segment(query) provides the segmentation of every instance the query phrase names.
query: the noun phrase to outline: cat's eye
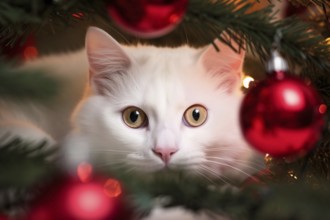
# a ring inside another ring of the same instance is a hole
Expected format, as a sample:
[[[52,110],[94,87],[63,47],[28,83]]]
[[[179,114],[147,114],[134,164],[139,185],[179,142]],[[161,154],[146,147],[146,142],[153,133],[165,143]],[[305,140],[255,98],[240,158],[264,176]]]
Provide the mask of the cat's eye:
[[[132,106],[123,110],[122,115],[123,120],[126,125],[132,128],[139,128],[147,126],[148,120],[148,119],[144,111],[137,107]]]
[[[200,105],[194,105],[192,106],[191,106],[185,111],[184,116],[184,120],[186,124],[192,127],[197,127],[203,125],[207,118],[207,110],[204,106]]]

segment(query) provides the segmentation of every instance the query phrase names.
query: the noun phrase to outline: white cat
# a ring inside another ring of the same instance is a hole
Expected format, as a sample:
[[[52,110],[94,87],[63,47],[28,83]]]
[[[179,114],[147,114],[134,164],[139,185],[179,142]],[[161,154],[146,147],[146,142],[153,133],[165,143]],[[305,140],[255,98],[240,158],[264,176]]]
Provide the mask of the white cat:
[[[121,46],[104,31],[93,27],[88,29],[86,40],[87,60],[84,50],[73,54],[47,58],[28,64],[29,68],[41,66],[57,73],[56,77],[62,80],[66,79],[72,90],[65,90],[59,101],[65,100],[64,108],[49,119],[55,119],[50,125],[55,125],[58,116],[63,115],[63,131],[60,126],[38,125],[54,136],[58,137],[67,132],[67,123],[68,113],[81,95],[87,77],[83,73],[90,72],[88,93],[74,113],[74,129],[63,143],[68,160],[75,164],[88,158],[97,166],[123,166],[132,171],[155,172],[164,169],[183,169],[188,173],[208,178],[218,178],[229,184],[246,179],[252,173],[258,170],[256,154],[247,144],[240,133],[238,113],[242,95],[239,89],[244,53],[238,54],[220,42],[215,42],[221,51],[217,52],[213,46],[201,49],[197,49],[186,46],[175,48],[159,48],[151,46]],[[185,219],[183,210],[176,210],[167,215],[157,209],[149,219]],[[192,214],[187,214],[186,219],[194,218]],[[72,83],[75,79],[79,83]]]
[[[70,149],[68,154],[74,162],[83,161],[88,154],[97,166],[124,166],[133,171],[154,172],[164,169],[182,169],[189,173],[202,176],[206,178],[218,178],[227,183],[244,180],[260,167],[256,167],[256,153],[249,147],[241,136],[238,119],[238,112],[242,96],[239,90],[244,54],[238,54],[219,42],[216,43],[221,52],[217,52],[213,46],[202,49],[196,49],[185,46],[177,48],[158,48],[151,46],[126,47],[120,45],[105,32],[96,28],[89,28],[86,39],[86,48],[89,64],[91,89],[90,94],[80,105],[75,116],[75,129],[66,140],[66,149]],[[192,214],[188,214],[181,210],[175,210],[171,212],[156,210],[149,219],[195,219]],[[200,216],[196,218],[203,219],[207,217]],[[79,156],[76,152],[82,152]]]

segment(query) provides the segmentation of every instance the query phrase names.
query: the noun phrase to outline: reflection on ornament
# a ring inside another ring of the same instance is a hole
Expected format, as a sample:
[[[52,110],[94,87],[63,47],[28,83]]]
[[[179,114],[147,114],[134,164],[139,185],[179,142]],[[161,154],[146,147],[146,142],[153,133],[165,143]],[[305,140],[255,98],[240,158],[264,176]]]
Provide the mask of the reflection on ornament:
[[[108,9],[109,14],[113,21],[115,21],[118,26],[125,31],[134,35],[144,38],[148,38],[159,37],[168,33],[174,29],[180,22],[182,20],[187,8],[188,4],[188,0],[134,0],[136,1],[128,0],[114,0],[109,2]]]
[[[327,106],[325,104],[321,104],[319,108],[319,112],[322,114],[325,114],[327,110]]]
[[[254,82],[254,78],[250,77],[252,76],[245,75],[243,78],[242,83],[243,87],[247,89],[250,87],[251,82]]]
[[[293,86],[289,87],[287,85],[283,85],[284,87],[282,92],[283,94],[283,103],[281,103],[283,106],[288,108],[288,110],[294,110],[296,111],[303,110],[303,109],[306,105],[303,93],[299,88],[291,87]]]

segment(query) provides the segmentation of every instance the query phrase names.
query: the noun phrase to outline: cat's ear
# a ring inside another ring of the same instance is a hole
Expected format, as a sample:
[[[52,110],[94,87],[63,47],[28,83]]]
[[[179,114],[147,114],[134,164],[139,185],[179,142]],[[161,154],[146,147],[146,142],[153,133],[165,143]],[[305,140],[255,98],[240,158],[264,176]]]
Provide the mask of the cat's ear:
[[[199,59],[199,63],[202,65],[206,72],[216,75],[220,75],[227,87],[233,87],[237,85],[240,81],[244,59],[245,53],[242,48],[239,53],[236,52],[231,48],[217,39],[213,42],[219,50],[219,51],[212,45],[208,46],[202,54]],[[239,47],[232,41],[233,47],[237,49]]]
[[[89,27],[87,31],[85,43],[86,50],[89,63],[90,73],[90,78],[92,83],[96,90],[100,92],[106,84],[105,80],[110,77],[111,74],[118,73],[122,73],[127,71],[131,64],[131,61],[129,57],[125,52],[121,45],[107,33],[99,28],[93,27]]]
[[[88,59],[91,70],[94,74],[101,73],[107,70],[112,71],[110,70],[117,69],[122,70],[127,69],[130,65],[130,59],[126,53],[125,53],[120,44],[107,33],[99,28],[93,27],[89,27],[87,31],[85,43],[87,52]]]

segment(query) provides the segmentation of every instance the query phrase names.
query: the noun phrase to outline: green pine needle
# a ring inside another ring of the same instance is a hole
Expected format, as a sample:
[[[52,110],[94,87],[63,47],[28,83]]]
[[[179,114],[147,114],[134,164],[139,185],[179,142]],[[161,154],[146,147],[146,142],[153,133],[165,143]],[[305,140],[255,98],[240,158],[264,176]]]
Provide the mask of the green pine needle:
[[[236,190],[222,188],[224,184],[220,182],[211,182],[205,179],[185,175],[181,172],[173,171],[162,172],[151,174],[128,173],[122,170],[110,171],[110,173],[121,181],[124,187],[128,201],[132,203],[137,213],[141,215],[146,215],[150,213],[152,209],[159,205],[165,208],[175,207],[179,206],[191,211],[197,215],[201,212],[229,216],[236,220],[262,220],[266,219],[277,220],[283,220],[300,219],[304,220],[315,219],[328,219],[330,216],[330,211],[327,207],[330,196],[330,189],[327,184],[322,185],[320,181],[318,187],[314,187],[301,182],[297,182],[290,184],[284,182],[272,183],[272,179],[268,178],[269,183],[255,185],[243,186]]]
[[[34,184],[39,180],[46,176],[51,175],[52,171],[55,167],[54,168],[54,164],[50,163],[48,158],[54,154],[54,149],[47,147],[47,143],[43,142],[38,144],[32,144],[26,143],[18,139],[9,140],[5,140],[5,137],[1,137],[1,142],[6,144],[0,145],[0,188],[25,188]]]

